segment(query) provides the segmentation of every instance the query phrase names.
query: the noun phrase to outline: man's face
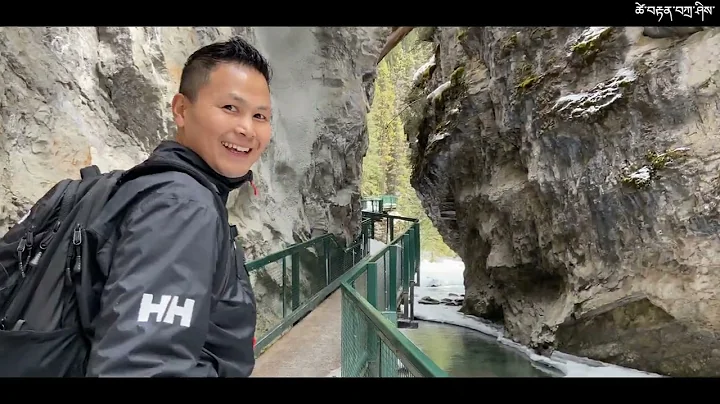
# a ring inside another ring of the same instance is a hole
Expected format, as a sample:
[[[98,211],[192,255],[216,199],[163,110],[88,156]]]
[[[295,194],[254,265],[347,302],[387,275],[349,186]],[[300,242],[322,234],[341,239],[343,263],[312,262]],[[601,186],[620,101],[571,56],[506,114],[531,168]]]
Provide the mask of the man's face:
[[[245,175],[259,158],[269,142],[271,136],[270,113],[271,101],[268,83],[262,74],[253,68],[233,63],[220,63],[213,69],[207,81],[199,89],[194,103],[180,93],[175,96],[172,105],[175,121],[178,126],[178,139],[202,157],[209,166],[224,177],[235,178]]]

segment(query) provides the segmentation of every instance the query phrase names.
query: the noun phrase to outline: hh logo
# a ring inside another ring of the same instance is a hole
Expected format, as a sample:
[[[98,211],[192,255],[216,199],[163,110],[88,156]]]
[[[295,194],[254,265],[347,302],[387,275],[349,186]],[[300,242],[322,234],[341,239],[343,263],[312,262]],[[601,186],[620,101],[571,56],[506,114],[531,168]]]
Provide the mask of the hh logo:
[[[142,300],[140,306],[138,317],[138,322],[148,322],[151,314],[155,314],[155,322],[161,321],[168,324],[173,324],[176,317],[180,317],[180,325],[186,327],[190,327],[195,300],[186,298],[182,306],[178,305],[179,300],[179,296],[161,295],[159,303],[154,303],[154,295],[150,294],[143,294]]]

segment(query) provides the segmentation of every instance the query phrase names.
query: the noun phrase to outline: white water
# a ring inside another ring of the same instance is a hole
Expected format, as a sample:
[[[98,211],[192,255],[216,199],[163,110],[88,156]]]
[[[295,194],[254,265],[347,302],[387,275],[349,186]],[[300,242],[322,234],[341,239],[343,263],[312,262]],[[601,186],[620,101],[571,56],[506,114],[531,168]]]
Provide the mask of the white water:
[[[418,304],[418,300],[424,296],[428,296],[438,300],[448,297],[448,293],[464,294],[464,287],[463,278],[464,264],[458,260],[445,260],[436,262],[422,261],[420,271],[420,286],[415,288],[415,317],[420,320],[432,321],[469,328],[496,338],[498,343],[512,347],[528,356],[530,360],[556,368],[567,377],[661,377],[660,375],[644,372],[558,352],[554,352],[550,357],[541,356],[536,354],[529,349],[504,337],[502,327],[489,324],[476,317],[460,313],[458,306],[432,305]]]

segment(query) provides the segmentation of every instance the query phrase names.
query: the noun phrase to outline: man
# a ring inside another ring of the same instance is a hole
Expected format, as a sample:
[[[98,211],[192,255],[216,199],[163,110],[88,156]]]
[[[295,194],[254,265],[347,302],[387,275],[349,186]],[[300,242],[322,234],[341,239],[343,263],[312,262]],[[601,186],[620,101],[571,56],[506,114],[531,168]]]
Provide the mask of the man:
[[[187,166],[202,173],[217,189],[209,189],[186,173],[170,171],[139,177],[123,185],[91,228],[100,269],[106,277],[93,323],[94,330],[86,376],[145,377],[149,376],[206,377],[248,377],[254,368],[253,342],[256,320],[255,300],[244,265],[244,254],[239,247],[231,246],[229,256],[221,257],[224,233],[230,237],[230,228],[214,201],[217,193],[225,206],[229,192],[252,180],[251,167],[260,157],[270,140],[271,99],[269,89],[270,71],[268,63],[256,49],[241,39],[235,39],[203,47],[190,56],[183,70],[179,92],[172,100],[172,111],[177,127],[176,140],[162,142],[152,154]]]

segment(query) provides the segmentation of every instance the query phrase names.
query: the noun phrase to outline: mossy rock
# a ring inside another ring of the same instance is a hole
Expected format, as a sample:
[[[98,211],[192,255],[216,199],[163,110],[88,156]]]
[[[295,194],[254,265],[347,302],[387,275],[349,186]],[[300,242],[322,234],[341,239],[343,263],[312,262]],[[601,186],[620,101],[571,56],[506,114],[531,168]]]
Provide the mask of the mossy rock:
[[[516,85],[516,89],[520,91],[526,91],[531,89],[539,83],[543,78],[543,76],[539,76],[535,74],[530,74],[525,76],[520,80],[519,84]]]
[[[602,43],[610,37],[612,33],[612,27],[608,27],[593,38],[583,41],[577,43],[571,47],[571,50],[574,54],[579,55],[582,60],[587,64],[592,63],[597,55],[601,50]]]
[[[687,156],[687,150],[682,148],[677,148],[660,153],[653,151],[648,151],[645,155],[646,164],[640,167],[634,164],[624,169],[619,179],[622,184],[638,189],[646,188],[654,180],[659,177],[659,172],[666,168],[668,164]],[[643,175],[638,175],[641,171]]]
[[[419,28],[415,28],[418,32],[417,37],[419,41],[426,42],[433,42],[433,38],[435,33],[437,29],[437,27],[417,27]]]
[[[502,50],[504,51],[508,51],[518,45],[518,36],[517,32],[510,35],[506,38],[505,39],[502,44]]]
[[[459,66],[451,73],[450,78],[452,85],[456,85],[460,84],[465,72],[465,67],[463,66]]]
[[[663,153],[658,153],[653,151],[649,151],[645,156],[646,160],[654,170],[658,171],[663,169],[671,162],[679,159],[686,156],[683,149],[675,149],[673,150],[669,150]]]

